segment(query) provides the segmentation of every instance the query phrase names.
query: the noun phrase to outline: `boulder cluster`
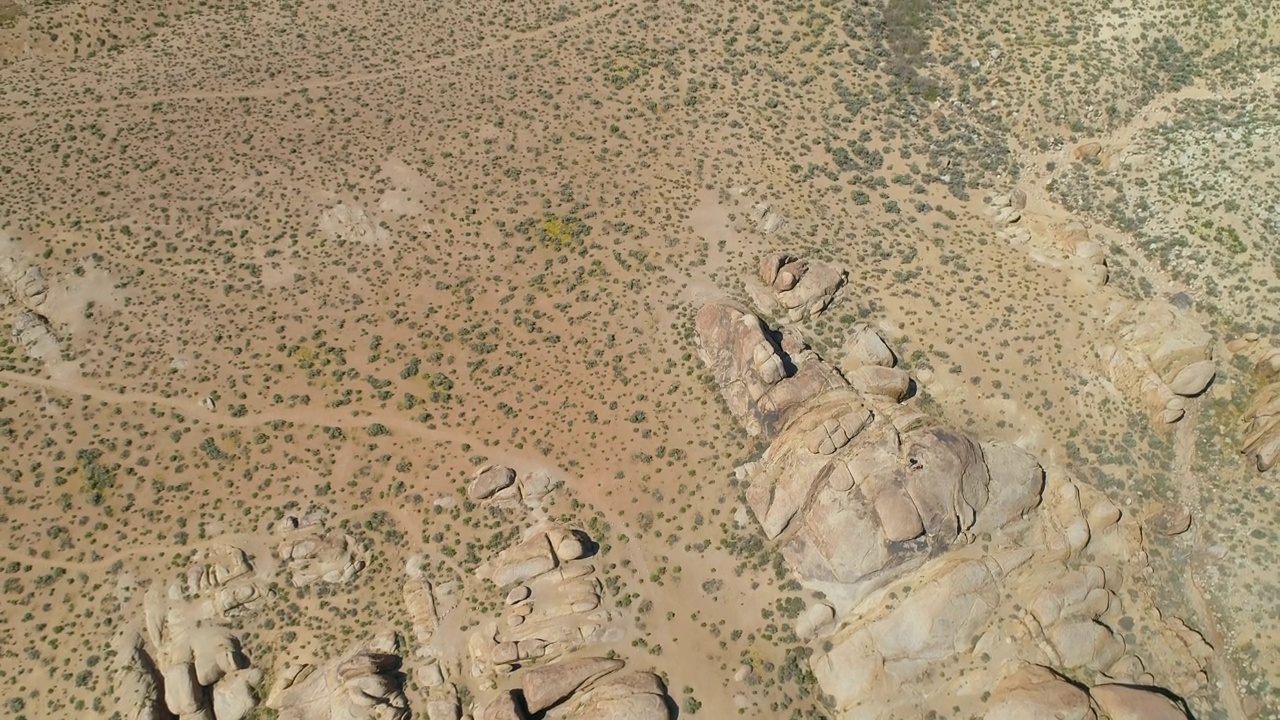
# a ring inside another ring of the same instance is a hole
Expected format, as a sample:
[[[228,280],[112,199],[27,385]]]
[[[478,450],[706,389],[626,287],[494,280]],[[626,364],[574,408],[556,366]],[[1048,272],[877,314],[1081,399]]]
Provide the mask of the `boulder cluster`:
[[[1105,374],[1125,394],[1142,400],[1154,419],[1166,424],[1175,423],[1186,414],[1186,399],[1201,395],[1212,382],[1217,370],[1213,354],[1213,337],[1183,310],[1170,302],[1153,300],[1139,303],[1116,302],[1106,323],[1107,336],[1096,347]]]
[[[1243,421],[1245,425],[1241,450],[1260,473],[1273,468],[1280,455],[1280,348],[1259,344],[1256,335],[1244,340],[1244,346],[1251,346],[1258,358],[1252,367],[1258,386],[1245,411]]]
[[[401,657],[396,653],[395,636],[383,634],[366,644],[358,646],[322,665],[303,664],[288,666],[278,676],[265,701],[266,706],[277,711],[279,720],[408,720],[410,713],[400,680]]]
[[[1127,703],[1166,697],[1153,688],[1158,674],[1180,693],[1193,692],[1206,681],[1201,665],[1210,651],[1200,636],[1175,619],[1162,617],[1147,598],[1127,586],[1127,568],[1145,566],[1140,527],[1097,491],[1057,472],[1047,473],[1034,456],[1014,445],[977,439],[914,408],[915,382],[900,369],[886,339],[866,324],[850,328],[836,368],[820,357],[790,330],[772,331],[753,312],[728,301],[702,306],[696,320],[699,349],[734,417],[751,433],[770,441],[762,456],[738,469],[748,504],[763,531],[801,582],[824,595],[796,617],[796,635],[814,644],[810,664],[823,692],[834,700],[837,716],[851,718],[918,716],[932,708],[930,698],[970,702],[995,720],[1042,701],[1048,709],[1019,717],[1102,717]],[[1173,386],[1186,391],[1204,374],[1193,349],[1202,338],[1177,322],[1165,322],[1165,343],[1150,343],[1151,334],[1129,330],[1116,332],[1144,361],[1168,373]],[[1030,697],[1023,686],[1042,683],[1036,669],[1087,679],[1099,692],[1045,683],[1043,697]],[[1149,658],[1136,657],[1123,636],[1138,621],[1165,652]],[[919,687],[916,693],[885,693],[893,687]],[[1175,719],[1187,717],[1171,702]]]
[[[59,348],[58,340],[47,317],[40,311],[49,294],[49,285],[40,267],[25,261],[18,253],[15,245],[4,237],[0,237],[0,311],[13,309],[12,334],[14,343],[30,357],[37,360],[57,359]]]
[[[1014,189],[1006,193],[997,193],[987,199],[988,215],[1000,230],[1000,234],[1013,246],[1027,246],[1032,257],[1038,261],[1057,266],[1061,265],[1074,266],[1091,286],[1097,288],[1106,285],[1110,277],[1104,247],[1091,239],[1088,228],[1079,220],[1069,220],[1063,223],[1047,226],[1037,218],[1032,222],[1027,216],[1027,196],[1024,190]]]
[[[296,587],[304,587],[317,582],[334,583],[348,582],[363,570],[367,562],[363,552],[353,537],[325,527],[323,518],[286,516],[277,528],[280,536],[277,552],[290,571],[292,584]]]
[[[173,717],[183,720],[245,720],[258,705],[258,692],[263,676],[261,670],[251,667],[241,651],[238,639],[225,627],[216,623],[193,623],[188,609],[183,606],[171,606],[159,592],[151,592],[145,600],[146,637],[126,629],[117,639],[118,662],[113,681],[117,710],[125,720],[148,720]]]
[[[495,677],[507,675],[524,666],[557,658],[605,637],[613,616],[601,606],[602,585],[593,563],[588,561],[595,551],[595,545],[583,531],[559,527],[535,529],[520,543],[507,549],[477,570],[477,575],[487,578],[505,592],[506,611],[502,621],[489,623],[471,634],[469,641],[472,677],[481,678],[484,685],[496,685]]]
[[[569,718],[576,720],[670,720],[672,715],[665,685],[659,677],[649,672],[621,672],[626,665],[622,660],[602,657],[582,657],[564,660],[528,671],[522,677],[519,687],[499,694],[489,701],[477,715],[477,720],[527,720],[532,717]]]
[[[793,322],[817,316],[829,307],[846,281],[848,275],[845,270],[827,262],[779,253],[763,257],[759,266],[759,284],[748,284],[748,289],[757,305],[771,314],[783,314]]]

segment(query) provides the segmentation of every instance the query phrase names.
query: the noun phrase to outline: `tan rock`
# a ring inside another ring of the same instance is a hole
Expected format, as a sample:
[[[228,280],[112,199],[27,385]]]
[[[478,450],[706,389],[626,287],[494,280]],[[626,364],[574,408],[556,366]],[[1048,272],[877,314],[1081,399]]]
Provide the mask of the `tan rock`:
[[[603,676],[621,669],[624,665],[623,661],[605,658],[595,657],[568,660],[530,670],[523,677],[522,684],[526,706],[531,713],[538,713],[566,699],[581,687]]]
[[[1039,666],[1027,666],[1002,680],[993,690],[983,720],[1096,720],[1096,714],[1092,709],[1088,693],[1047,668]]]
[[[1112,720],[1188,720],[1188,715],[1173,701],[1156,689],[1115,684],[1106,684],[1093,687],[1090,691],[1092,697],[1104,714]]]

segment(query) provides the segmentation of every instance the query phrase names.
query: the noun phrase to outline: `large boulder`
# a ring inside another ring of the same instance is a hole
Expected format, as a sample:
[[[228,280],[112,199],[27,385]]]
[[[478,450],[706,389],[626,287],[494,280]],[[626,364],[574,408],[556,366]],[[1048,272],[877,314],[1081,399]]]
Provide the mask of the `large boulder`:
[[[481,568],[480,572],[486,573],[497,587],[506,587],[524,582],[557,568],[558,561],[546,532],[540,530],[519,544],[505,550],[495,559]]]
[[[1116,386],[1131,397],[1145,405],[1154,418],[1166,423],[1177,422],[1185,413],[1185,398],[1194,397],[1204,392],[1217,372],[1212,352],[1212,336],[1182,310],[1168,302],[1153,300],[1133,305],[1121,303],[1114,307],[1107,323],[1107,335],[1096,348],[1104,371]]]
[[[367,563],[364,554],[353,537],[332,529],[326,529],[324,522],[316,517],[297,518],[289,515],[283,519],[279,529],[280,537],[277,552],[291,572],[291,582],[297,587],[304,587],[317,582],[334,583],[348,582],[361,572]]]
[[[516,479],[516,473],[514,469],[508,467],[492,466],[486,466],[479,471],[468,487],[468,496],[473,500],[481,500],[490,498],[496,493],[513,485]]]
[[[1033,665],[1022,668],[1005,678],[994,689],[983,720],[1096,720],[1096,714],[1092,708],[1088,693],[1048,668]]]
[[[797,358],[783,352],[759,318],[735,305],[727,303],[712,303],[701,308],[695,321],[700,353],[733,415],[751,436],[774,432],[786,422],[798,405],[823,390],[846,385],[845,381],[828,365],[807,355]]]
[[[1261,385],[1249,402],[1243,417],[1245,425],[1241,451],[1246,455],[1259,472],[1265,472],[1274,466],[1280,457],[1280,349],[1269,349],[1254,365],[1254,372]]]
[[[1115,684],[1106,684],[1093,687],[1089,692],[1103,713],[1112,720],[1187,720],[1188,716],[1181,707],[1160,690],[1154,688]]]
[[[889,417],[867,408],[852,390],[830,391],[811,402],[808,411],[778,435],[758,463],[748,467],[748,501],[768,538],[783,537],[783,554],[803,579],[863,585],[868,591],[893,575],[897,567],[917,562],[954,542],[961,533],[996,530],[1038,505],[1043,482],[1040,467],[1030,456],[1010,446],[984,445],[962,433],[926,424],[901,432]]]
[[[566,710],[565,716],[580,720],[672,720],[671,703],[662,680],[652,673],[644,672],[618,673],[614,672],[578,691],[564,706]]]
[[[281,720],[407,720],[410,713],[400,680],[401,657],[393,653],[394,641],[389,638],[380,638],[365,646],[359,646],[320,666],[305,664],[286,668],[278,677],[265,702],[268,707],[277,711]]]
[[[830,305],[846,280],[846,271],[829,263],[812,259],[806,259],[776,252],[761,259],[759,267],[760,286],[748,286],[753,298],[762,309],[772,313],[783,312],[790,320],[797,321],[818,315]]]
[[[620,660],[598,657],[589,657],[563,661],[528,671],[524,676],[522,686],[527,709],[531,713],[538,713],[566,699],[580,688],[606,675],[622,668],[625,664]]]

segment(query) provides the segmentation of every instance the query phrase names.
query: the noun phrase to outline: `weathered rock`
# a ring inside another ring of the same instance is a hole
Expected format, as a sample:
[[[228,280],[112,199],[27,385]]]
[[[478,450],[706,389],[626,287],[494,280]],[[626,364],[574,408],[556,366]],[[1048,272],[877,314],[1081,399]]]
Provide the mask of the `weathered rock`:
[[[1005,571],[993,560],[942,560],[926,567],[922,576],[913,579],[913,591],[898,604],[882,605],[854,615],[814,653],[810,664],[823,690],[835,699],[837,713],[844,717],[877,716],[874,711],[858,708],[875,699],[893,706],[900,698],[884,696],[884,688],[908,687],[933,664],[959,654],[969,653],[1000,601],[998,579]]]
[[[1212,336],[1180,310],[1165,302],[1149,301],[1115,310],[1107,323],[1109,335],[1097,348],[1105,373],[1123,392],[1144,402],[1153,417],[1166,422],[1176,422],[1184,413],[1182,398],[1201,394],[1212,380],[1215,370],[1212,354]]]
[[[865,324],[859,324],[852,327],[843,347],[843,361],[840,368],[847,373],[864,366],[877,366],[889,368],[896,366],[896,357],[880,335]]]
[[[565,717],[571,717],[575,720],[670,720],[671,716],[665,685],[655,674],[646,672],[613,673],[597,681],[585,690],[581,690],[562,706],[566,708]]]
[[[6,253],[0,255],[0,277],[19,303],[33,310],[40,307],[46,300],[49,288],[43,273],[38,266],[30,264],[18,257]]]
[[[414,630],[415,638],[419,645],[424,645],[430,641],[437,628],[439,620],[431,585],[425,578],[415,577],[407,580],[403,589],[404,599],[408,616]]]
[[[1179,705],[1157,689],[1117,684],[1105,684],[1091,687],[1090,694],[1104,714],[1112,720],[1187,720],[1188,716]]]
[[[142,648],[140,638],[130,646],[128,654],[124,656],[113,677],[117,709],[124,720],[156,720],[165,716],[169,713],[163,712],[160,688],[156,679],[157,674],[150,658]]]
[[[391,239],[390,231],[380,225],[375,225],[368,217],[364,209],[360,207],[353,207],[340,203],[320,214],[318,225],[320,230],[341,242],[357,242],[381,245],[389,243]]]
[[[290,516],[284,519],[280,527],[281,538],[276,551],[292,572],[291,581],[296,587],[303,587],[317,582],[338,583],[349,581],[365,568],[366,561],[354,538],[334,530],[326,530],[323,521],[315,518],[298,518]]]
[[[773,210],[771,206],[765,203],[756,203],[753,208],[753,220],[759,232],[766,235],[770,235],[775,233],[784,227],[786,223],[786,218],[779,213]]]
[[[815,601],[808,606],[805,611],[798,619],[796,623],[796,635],[803,639],[811,639],[831,629],[835,622],[835,610],[829,603]]]
[[[1075,160],[1079,161],[1098,158],[1102,151],[1102,145],[1098,142],[1094,141],[1080,144],[1073,149],[1072,155]]]
[[[852,387],[867,395],[885,398],[893,402],[899,402],[907,396],[911,385],[911,379],[908,373],[898,369],[873,365],[858,368],[847,374],[847,378]]]
[[[846,280],[846,272],[842,269],[822,261],[799,258],[784,254],[773,254],[761,259],[759,277],[763,284],[761,291],[755,293],[756,288],[751,287],[753,298],[762,308],[770,312],[783,311],[793,321],[816,316],[829,306]]]
[[[486,466],[480,470],[470,484],[467,491],[470,498],[474,500],[481,500],[488,499],[496,493],[513,485],[516,479],[516,471],[510,467]]]
[[[15,344],[23,349],[33,359],[45,361],[58,358],[59,352],[58,341],[45,317],[34,312],[23,312],[15,319],[12,330]]]
[[[281,673],[266,699],[265,704],[278,712],[280,720],[407,720],[409,713],[408,703],[400,687],[399,676],[400,658],[388,651],[387,642],[375,641],[368,646],[356,648],[322,666],[305,665],[288,668]]]
[[[262,672],[257,669],[242,669],[233,671],[224,677],[212,688],[212,707],[216,720],[245,720],[258,705],[257,688],[262,680]]]
[[[178,715],[194,713],[203,708],[203,692],[196,678],[194,668],[189,663],[179,663],[162,669],[162,673],[165,702],[170,711]]]
[[[1147,519],[1147,527],[1156,534],[1166,536],[1175,536],[1186,532],[1191,526],[1192,516],[1188,508],[1181,505],[1173,505],[1164,508]]]
[[[503,692],[489,702],[480,713],[477,720],[528,720],[528,716],[514,692]]]
[[[538,713],[566,699],[581,687],[603,676],[621,669],[624,665],[623,661],[607,658],[594,657],[569,660],[533,669],[527,672],[522,681],[523,692],[528,712]]]
[[[1251,399],[1242,418],[1245,424],[1242,451],[1260,472],[1265,472],[1274,466],[1280,457],[1280,381],[1276,381],[1272,368],[1273,361],[1280,360],[1280,354],[1270,350],[1266,356],[1255,364],[1255,372],[1261,381],[1269,383],[1261,386]]]
[[[1028,666],[1020,669],[1000,682],[994,689],[983,720],[1096,720],[1096,714],[1092,709],[1088,693],[1049,669],[1039,666]]]
[[[817,359],[785,357],[758,317],[731,304],[714,303],[704,306],[698,313],[696,323],[700,354],[710,370],[731,412],[751,435],[773,432],[784,424],[802,402],[824,390],[847,385],[845,381],[829,366]]]
[[[522,583],[558,567],[558,559],[553,551],[546,532],[537,532],[523,542],[504,551],[494,560],[488,569],[492,581],[500,587],[505,587],[518,583]]]

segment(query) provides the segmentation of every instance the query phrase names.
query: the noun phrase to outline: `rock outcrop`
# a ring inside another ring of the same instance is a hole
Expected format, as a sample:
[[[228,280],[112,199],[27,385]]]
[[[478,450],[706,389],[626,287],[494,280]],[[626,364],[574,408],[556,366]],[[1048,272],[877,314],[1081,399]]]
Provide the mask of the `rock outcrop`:
[[[508,674],[528,665],[547,662],[609,636],[613,615],[601,606],[603,587],[594,565],[588,561],[595,546],[582,531],[559,527],[536,529],[522,542],[506,550],[477,569],[477,575],[488,578],[501,588],[506,589],[506,614],[501,622],[490,622],[470,635],[471,676],[491,681],[494,675]]]
[[[401,659],[395,652],[395,638],[383,636],[366,645],[357,647],[323,665],[302,664],[285,668],[279,675],[265,702],[266,706],[277,711],[280,720],[405,720],[411,716],[399,679]]]
[[[785,352],[773,335],[757,316],[731,303],[713,303],[702,307],[695,320],[700,353],[731,411],[751,436],[775,432],[786,423],[796,409],[809,398],[827,389],[843,387],[847,384],[835,370],[807,350],[793,355]]]
[[[1245,426],[1241,451],[1261,473],[1273,468],[1280,455],[1280,349],[1268,347],[1254,365],[1254,373],[1259,383],[1259,387],[1246,408],[1243,419]]]
[[[57,338],[54,334],[48,321],[44,316],[34,312],[26,311],[19,314],[16,318],[13,325],[13,338],[16,345],[23,349],[28,356],[36,360],[43,361],[57,359],[59,352],[59,346]]]
[[[1185,399],[1202,394],[1212,381],[1216,372],[1212,349],[1212,336],[1180,309],[1162,301],[1150,301],[1132,305],[1118,302],[1107,322],[1108,336],[1096,347],[1104,372],[1123,393],[1144,403],[1154,419],[1167,424],[1177,422],[1185,413]]]
[[[1100,493],[1055,470],[1052,480],[1033,456],[1014,445],[981,441],[913,409],[901,377],[887,375],[893,354],[859,326],[846,343],[840,374],[794,340],[778,339],[753,315],[735,306],[719,303],[703,307],[697,317],[699,348],[737,421],[771,442],[759,459],[738,469],[748,503],[763,531],[803,583],[826,594],[796,624],[797,635],[812,642],[811,669],[840,718],[917,717],[966,705],[987,710],[989,719],[1055,717],[1095,720],[1101,715],[1088,692],[1047,667],[1099,682],[1153,683],[1158,672],[1177,693],[1193,692],[1202,684],[1207,645],[1194,631],[1154,610],[1154,604],[1104,567],[1145,567],[1141,526]],[[1116,320],[1116,335],[1166,386],[1189,392],[1202,382],[1207,340],[1176,317],[1138,313]],[[1129,629],[1139,616],[1148,637],[1158,637],[1159,655],[1137,658],[1115,627]],[[921,688],[919,693],[885,693],[885,688]],[[1010,669],[1043,666],[1008,678]],[[1123,603],[1117,589],[1127,587]]]
[[[896,407],[911,380],[903,372],[872,364],[852,371],[853,385],[811,352],[799,370],[787,375],[788,365],[757,317],[726,304],[705,306],[697,315],[700,346],[732,412],[748,429],[776,435],[762,458],[739,471],[748,484],[747,498],[768,539],[784,537],[783,552],[801,578],[874,587],[882,574],[905,563],[921,561],[966,534],[992,531],[1025,514],[1038,503],[1044,475],[1035,459],[1014,447],[978,442],[964,434],[941,427],[927,417]]]
[[[27,263],[20,257],[0,249],[0,279],[18,303],[33,311],[43,305],[49,292],[49,286],[40,267]]]
[[[671,720],[670,700],[663,681],[651,672],[620,672],[626,666],[622,660],[599,657],[582,657],[559,662],[526,672],[518,690],[500,692],[483,705],[476,717],[480,720],[522,720],[532,716],[543,717],[572,718],[576,720]]]
[[[368,217],[366,211],[362,208],[339,203],[321,214],[318,223],[319,229],[340,242],[356,242],[379,245],[385,245],[391,241],[390,231],[383,226],[374,224]]]
[[[277,552],[290,571],[292,584],[297,587],[304,587],[317,582],[340,583],[349,581],[362,571],[366,564],[363,553],[353,537],[325,527],[323,520],[319,518],[286,516],[281,523],[279,531],[280,537]]]
[[[749,284],[748,289],[757,305],[769,312],[785,314],[787,318],[794,322],[818,315],[828,308],[846,281],[847,272],[829,263],[813,259],[806,259],[776,252],[760,260],[759,277],[761,285]]]
[[[151,720],[176,716],[184,720],[245,720],[258,705],[258,688],[262,681],[262,671],[250,667],[240,652],[238,640],[224,628],[216,626],[189,627],[165,625],[158,636],[163,644],[153,653],[148,651],[142,638],[126,632],[119,639],[123,652],[115,674],[116,707],[121,716],[129,720]]]

